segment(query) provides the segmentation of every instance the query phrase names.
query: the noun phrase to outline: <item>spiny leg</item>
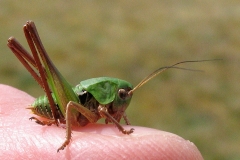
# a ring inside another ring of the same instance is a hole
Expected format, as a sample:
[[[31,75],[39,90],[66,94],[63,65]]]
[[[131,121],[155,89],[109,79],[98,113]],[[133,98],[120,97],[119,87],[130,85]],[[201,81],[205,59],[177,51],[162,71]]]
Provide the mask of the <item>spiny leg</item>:
[[[134,129],[132,127],[130,130],[126,130],[120,125],[116,119],[115,119],[108,113],[107,108],[101,105],[99,105],[98,110],[99,114],[103,117],[111,120],[111,122],[112,122],[116,125],[119,130],[120,131],[124,134],[129,134],[133,133]]]
[[[52,124],[56,124],[55,120],[51,120],[47,121],[39,120],[39,119],[35,117],[28,118],[31,120],[35,120],[36,123],[44,126],[44,125],[51,126]]]
[[[54,102],[52,98],[50,89],[48,85],[46,76],[44,68],[41,63],[39,59],[38,53],[36,50],[35,45],[40,47],[38,48],[43,48],[43,46],[40,39],[35,26],[33,22],[29,21],[24,27],[23,29],[28,43],[33,55],[33,57],[25,50],[15,38],[11,37],[9,38],[8,42],[8,46],[20,61],[31,74],[34,78],[41,86],[45,91],[48,97],[53,116],[57,125],[58,125],[58,123],[56,115],[56,109],[54,106]],[[40,76],[35,72],[33,68],[36,68],[39,72]],[[34,42],[33,37],[38,37],[38,41]]]
[[[34,68],[37,69],[36,63],[35,62],[33,58],[24,48],[14,37],[10,37],[7,44],[8,46],[15,55],[24,66],[34,78],[43,89],[44,87],[42,81],[38,74],[34,69]]]
[[[125,122],[127,125],[131,125],[131,124],[128,118],[127,117],[126,112],[124,110],[123,118]]]
[[[65,108],[69,102],[69,101],[73,101],[77,102],[79,100],[78,98],[72,89],[72,87],[60,73],[52,62],[47,53],[41,41],[39,36],[35,25],[33,22],[29,21],[26,25],[26,30],[27,28],[28,32],[25,32],[27,37],[29,36],[31,38],[30,42],[30,46],[32,46],[33,50],[34,51],[38,50],[38,54],[34,54],[36,57],[35,61],[39,61],[39,58],[41,58],[41,61],[45,68],[45,71],[42,76],[44,85],[46,81],[46,86],[45,88],[47,96],[49,101],[52,112],[53,116],[56,122],[58,117],[56,117],[57,113],[56,107],[54,105],[53,99],[51,95],[52,90],[54,94],[57,102],[61,111],[61,113],[65,115],[66,110]],[[51,90],[50,89],[51,86]]]
[[[45,52],[43,53],[46,54],[47,54],[43,46],[39,36],[36,28],[34,22],[30,21],[28,21],[26,25],[25,24],[23,29],[25,34],[25,36],[26,38],[33,55],[38,70],[43,84],[46,95],[47,95],[54,119],[56,124],[58,125],[56,110],[56,108],[54,104],[54,101],[52,97],[51,92],[49,85],[47,81],[47,76],[40,60],[39,56],[41,56],[39,52],[37,52],[37,49]],[[47,58],[49,58],[48,55]]]
[[[72,128],[71,130],[72,124],[72,110],[74,109],[81,113],[84,116],[90,121],[88,122],[94,123],[99,119],[99,115],[96,114],[92,112],[91,111],[80,104],[72,101],[71,101],[67,104],[66,111],[66,139],[62,145],[58,148],[57,152],[59,152],[59,151],[64,149],[69,143],[71,139],[71,132]]]

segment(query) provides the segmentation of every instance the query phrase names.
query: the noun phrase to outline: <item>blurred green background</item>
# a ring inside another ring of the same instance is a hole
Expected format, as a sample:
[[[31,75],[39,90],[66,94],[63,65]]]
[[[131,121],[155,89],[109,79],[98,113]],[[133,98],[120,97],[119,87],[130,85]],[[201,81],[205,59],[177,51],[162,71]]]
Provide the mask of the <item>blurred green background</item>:
[[[45,0],[39,1],[0,1],[0,45],[1,49],[0,68],[0,83],[7,84],[25,91],[36,98],[44,93],[22,65],[6,46],[7,40],[10,36],[15,36],[27,48],[22,28],[27,20],[34,20],[44,45],[52,60],[69,82],[76,86],[81,80],[102,76],[109,76],[124,79],[135,85],[146,76],[159,67],[169,65],[179,61],[221,58],[224,61],[184,64],[187,68],[204,70],[204,73],[183,71],[174,69],[167,71],[136,91],[127,112],[129,119],[133,125],[145,126],[163,130],[177,134],[195,143],[205,159],[240,159],[240,86],[239,82],[240,78],[239,66],[240,56],[240,0],[194,0],[190,1],[164,0],[160,1],[156,0],[104,1],[49,1]]]

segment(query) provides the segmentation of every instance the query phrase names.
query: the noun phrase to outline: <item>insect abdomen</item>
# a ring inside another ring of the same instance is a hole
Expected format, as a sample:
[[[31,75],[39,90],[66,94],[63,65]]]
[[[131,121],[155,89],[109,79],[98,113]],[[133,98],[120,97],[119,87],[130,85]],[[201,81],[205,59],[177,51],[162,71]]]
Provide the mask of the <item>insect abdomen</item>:
[[[41,96],[36,99],[29,109],[31,109],[33,113],[39,116],[49,119],[54,119],[52,115],[52,113],[48,99],[46,95],[42,96]],[[59,119],[64,118],[64,117],[60,111],[58,106],[56,102],[55,96],[52,93],[55,104],[55,107],[57,107],[57,116]]]

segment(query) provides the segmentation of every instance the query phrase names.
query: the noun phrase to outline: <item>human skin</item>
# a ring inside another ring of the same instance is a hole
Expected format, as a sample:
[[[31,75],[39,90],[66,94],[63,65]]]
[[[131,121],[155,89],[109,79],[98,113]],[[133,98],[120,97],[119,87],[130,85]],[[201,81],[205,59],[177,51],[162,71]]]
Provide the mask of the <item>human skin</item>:
[[[84,127],[74,128],[72,132],[72,141],[65,149],[57,153],[57,150],[65,140],[65,129],[54,125],[50,126],[42,126],[28,119],[34,115],[28,110],[24,108],[28,107],[34,100],[34,98],[24,92],[21,91],[6,85],[0,85],[0,159],[83,159],[159,159],[165,159],[169,160],[173,159],[192,160],[203,160],[201,154],[195,145],[191,142],[171,133],[154,129],[135,126],[123,126],[127,129],[133,128],[135,129],[133,133],[129,135],[123,135],[113,124],[90,124]]]

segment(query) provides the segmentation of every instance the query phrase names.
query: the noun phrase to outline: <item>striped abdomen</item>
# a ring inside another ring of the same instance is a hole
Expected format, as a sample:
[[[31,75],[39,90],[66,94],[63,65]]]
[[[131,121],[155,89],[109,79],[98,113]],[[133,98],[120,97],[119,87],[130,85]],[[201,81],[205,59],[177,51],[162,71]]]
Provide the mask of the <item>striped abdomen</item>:
[[[52,113],[49,103],[48,99],[46,95],[42,96],[41,96],[34,101],[32,105],[27,109],[31,109],[33,113],[39,116],[49,119],[54,119],[52,115]],[[64,117],[59,108],[58,104],[56,102],[55,96],[52,94],[55,104],[54,108],[55,106],[57,110],[56,117],[61,120],[64,119]]]

